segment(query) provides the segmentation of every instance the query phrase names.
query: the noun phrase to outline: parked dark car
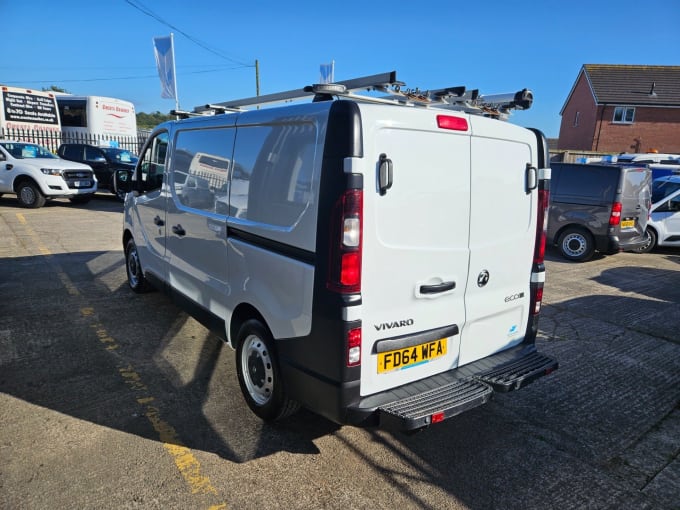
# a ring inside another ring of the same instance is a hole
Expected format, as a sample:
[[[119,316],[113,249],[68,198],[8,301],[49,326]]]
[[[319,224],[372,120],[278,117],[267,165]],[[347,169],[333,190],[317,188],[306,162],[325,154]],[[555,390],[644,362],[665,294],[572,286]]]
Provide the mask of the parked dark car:
[[[117,170],[126,170],[132,173],[138,158],[131,152],[124,149],[105,146],[98,146],[87,144],[71,143],[61,144],[58,150],[58,155],[62,158],[87,164],[92,168],[98,180],[98,189],[106,189],[117,195],[118,199],[122,201],[125,197],[125,193],[121,191],[117,193],[114,189],[113,177]]]
[[[551,163],[552,175],[547,236],[548,243],[555,245],[564,258],[574,261],[588,261],[596,251],[606,254],[612,254],[621,251],[636,251],[645,244],[645,231],[651,205],[651,170],[646,167],[625,167],[608,165]]]

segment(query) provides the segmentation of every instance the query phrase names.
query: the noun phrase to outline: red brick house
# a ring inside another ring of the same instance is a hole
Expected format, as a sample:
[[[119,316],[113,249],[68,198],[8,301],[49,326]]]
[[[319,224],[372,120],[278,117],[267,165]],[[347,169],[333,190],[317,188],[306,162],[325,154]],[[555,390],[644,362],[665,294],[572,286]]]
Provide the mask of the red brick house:
[[[558,145],[559,150],[579,150],[617,153],[624,152],[647,152],[655,150],[661,153],[680,153],[680,66],[607,65],[587,64],[582,67],[560,113],[561,121]]]

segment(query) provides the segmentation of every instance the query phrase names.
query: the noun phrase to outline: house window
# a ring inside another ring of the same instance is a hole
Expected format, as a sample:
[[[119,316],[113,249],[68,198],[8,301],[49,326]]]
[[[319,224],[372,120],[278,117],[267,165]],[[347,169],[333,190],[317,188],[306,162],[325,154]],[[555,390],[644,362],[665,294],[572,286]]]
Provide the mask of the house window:
[[[616,123],[633,123],[634,119],[635,111],[635,107],[616,107],[614,111],[613,122]]]
[[[579,123],[580,112],[578,110],[575,114],[573,123],[573,127],[578,127]]]

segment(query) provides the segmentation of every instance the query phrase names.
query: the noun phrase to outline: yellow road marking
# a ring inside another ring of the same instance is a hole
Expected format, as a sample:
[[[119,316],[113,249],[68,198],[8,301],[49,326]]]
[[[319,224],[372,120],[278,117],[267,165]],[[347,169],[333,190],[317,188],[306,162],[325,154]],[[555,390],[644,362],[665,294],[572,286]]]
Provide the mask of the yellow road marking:
[[[163,447],[172,457],[176,467],[188,485],[192,494],[205,494],[218,495],[217,489],[213,486],[208,476],[202,473],[201,464],[188,447],[184,444],[174,428],[160,417],[160,409],[149,404],[157,399],[148,394],[148,387],[143,381],[141,377],[130,363],[118,367],[118,371],[124,382],[130,390],[137,393],[143,392],[144,396],[137,397],[136,401],[145,407],[144,414],[158,434]],[[108,333],[102,324],[96,322],[91,325],[101,343],[105,345],[107,350],[113,350],[118,348],[118,344]],[[84,307],[80,310],[82,317],[95,318],[95,310],[90,307]],[[209,507],[216,510],[223,510],[227,508],[226,502]]]
[[[185,446],[172,426],[160,418],[159,408],[147,404],[156,400],[153,396],[146,395],[135,400],[140,404],[145,406],[145,415],[158,435],[165,449],[173,458],[175,465],[188,485],[192,494],[204,494],[219,495],[207,476],[202,473],[200,463],[189,448]],[[148,392],[148,388],[132,365],[128,364],[118,368],[119,373],[130,390],[136,392]],[[91,325],[100,341],[109,352],[118,349],[119,345],[108,333],[102,324],[96,322]],[[35,231],[31,228],[23,214],[17,213],[17,219],[23,226],[35,245],[43,255],[52,258],[50,250],[41,243]],[[69,294],[73,296],[81,296],[80,292],[60,265],[53,263],[57,275]],[[95,310],[91,307],[84,307],[79,310],[83,317],[92,319],[96,321]],[[210,506],[208,510],[224,510],[228,507],[225,502]]]

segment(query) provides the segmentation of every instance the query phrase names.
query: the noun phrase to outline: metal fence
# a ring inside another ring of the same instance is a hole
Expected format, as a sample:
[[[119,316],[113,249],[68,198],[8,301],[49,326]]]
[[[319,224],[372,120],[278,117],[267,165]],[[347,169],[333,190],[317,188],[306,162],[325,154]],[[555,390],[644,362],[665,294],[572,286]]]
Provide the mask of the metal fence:
[[[108,136],[93,134],[65,134],[58,132],[43,130],[32,130],[0,128],[0,139],[4,139],[36,143],[43,146],[56,153],[59,146],[63,143],[79,143],[97,145],[110,145],[111,140],[117,142],[118,147],[131,151],[135,154],[139,153],[143,144],[149,135],[149,130],[138,130],[137,136],[124,137]]]

